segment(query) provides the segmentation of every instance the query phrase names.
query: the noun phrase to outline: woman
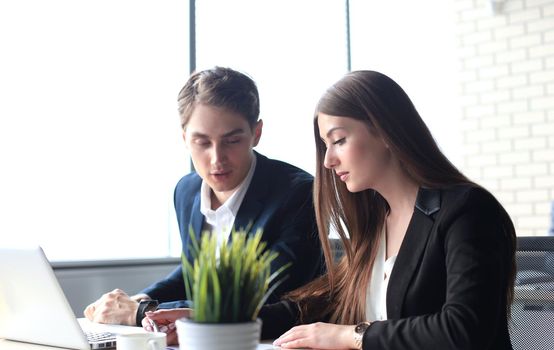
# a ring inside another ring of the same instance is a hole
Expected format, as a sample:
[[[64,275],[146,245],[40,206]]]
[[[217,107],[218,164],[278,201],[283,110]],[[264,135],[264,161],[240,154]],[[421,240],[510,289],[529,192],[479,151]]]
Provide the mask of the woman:
[[[262,308],[263,338],[277,338],[274,344],[284,348],[429,349],[511,349],[508,326],[515,270],[515,232],[510,218],[491,194],[469,180],[453,166],[441,152],[407,95],[393,80],[378,72],[358,71],[348,74],[328,90],[318,103],[314,123],[318,165],[314,189],[316,215],[328,271],[324,276],[288,294],[285,300]],[[333,263],[328,237],[330,228],[338,231],[346,254],[338,264]],[[161,320],[164,316],[152,315],[152,319]]]

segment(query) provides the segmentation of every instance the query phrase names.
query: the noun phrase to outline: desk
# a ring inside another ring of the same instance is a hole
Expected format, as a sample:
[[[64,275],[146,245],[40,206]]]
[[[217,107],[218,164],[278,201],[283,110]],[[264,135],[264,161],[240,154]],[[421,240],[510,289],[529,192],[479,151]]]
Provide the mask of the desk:
[[[92,323],[83,317],[78,319],[80,325],[85,329],[99,332],[106,331],[121,334],[128,333],[147,332],[139,327],[124,326],[118,325],[111,325]],[[60,348],[12,341],[0,339],[0,350],[60,350]],[[278,347],[274,347],[271,345],[271,341],[265,341],[258,345],[257,350],[266,350],[281,349]],[[179,350],[179,346],[171,346],[167,349],[175,350]]]
[[[60,350],[60,348],[54,347],[44,346],[25,343],[11,341],[3,339],[0,339],[0,350]],[[265,343],[259,344],[256,350],[266,350],[281,349],[277,347],[273,347],[270,343]],[[170,347],[167,349],[179,349],[178,345],[177,347]]]

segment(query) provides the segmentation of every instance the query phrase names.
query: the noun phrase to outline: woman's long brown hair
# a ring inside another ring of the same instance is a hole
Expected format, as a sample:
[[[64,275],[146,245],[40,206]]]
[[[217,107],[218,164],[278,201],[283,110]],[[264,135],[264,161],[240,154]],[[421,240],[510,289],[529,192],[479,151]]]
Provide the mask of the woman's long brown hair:
[[[371,132],[381,137],[402,166],[407,175],[420,186],[430,188],[441,188],[457,184],[473,184],[443,154],[409,98],[400,86],[387,76],[373,71],[356,71],[348,74],[327,90],[317,105],[314,121],[317,166],[314,187],[314,203],[319,233],[326,261],[327,273],[314,281],[288,294],[288,298],[298,303],[301,314],[301,322],[306,323],[324,319],[341,324],[354,324],[365,320],[366,293],[379,243],[379,239],[389,207],[386,201],[379,193],[370,189],[355,193],[349,192],[342,181],[338,181],[333,171],[325,168],[323,164],[326,147],[319,134],[317,119],[319,113],[352,118],[363,121]],[[512,267],[507,289],[507,307],[508,313],[513,297],[513,282],[515,274],[515,233],[511,224],[507,225],[506,232],[511,241]],[[334,262],[328,237],[331,226],[340,236],[345,255],[338,263]]]

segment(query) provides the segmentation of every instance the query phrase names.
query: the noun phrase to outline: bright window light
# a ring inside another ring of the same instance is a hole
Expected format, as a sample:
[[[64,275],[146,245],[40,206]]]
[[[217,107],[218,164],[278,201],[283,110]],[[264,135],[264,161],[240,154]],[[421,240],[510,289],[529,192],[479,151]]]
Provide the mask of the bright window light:
[[[188,2],[175,0],[159,1],[150,0],[84,1],[62,0],[20,0],[0,2],[0,96],[0,159],[2,166],[0,178],[0,245],[40,244],[51,260],[98,259],[167,256],[175,237],[170,235],[173,211],[172,192],[176,181],[188,171],[188,158],[184,150],[176,107],[176,95],[188,76]]]
[[[352,70],[376,70],[387,75],[400,84],[409,96],[433,134],[442,150],[457,166],[461,166],[462,157],[460,125],[460,111],[457,98],[458,88],[458,65],[455,38],[455,19],[450,2],[441,0],[432,0],[424,2],[401,0],[374,2],[362,0],[350,0],[352,60]]]
[[[229,67],[249,74],[256,81],[260,95],[261,111],[260,116],[264,123],[263,134],[257,150],[266,156],[291,163],[311,173],[315,173],[315,152],[313,130],[313,115],[316,103],[324,90],[343,75],[347,70],[346,21],[345,3],[341,1],[308,0],[304,1],[287,0],[279,1],[238,0],[234,1],[197,1],[197,64],[199,69],[209,68],[216,65]]]

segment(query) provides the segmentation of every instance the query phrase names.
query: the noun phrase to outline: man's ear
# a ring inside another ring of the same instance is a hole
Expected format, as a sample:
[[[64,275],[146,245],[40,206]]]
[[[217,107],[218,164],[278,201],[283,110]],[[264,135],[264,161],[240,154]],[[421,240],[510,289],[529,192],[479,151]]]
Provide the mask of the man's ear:
[[[261,137],[262,134],[263,122],[261,119],[257,121],[255,126],[254,129],[254,136],[253,147],[257,146]]]
[[[184,128],[182,131],[182,137],[185,144],[185,146],[188,150],[188,147],[186,135],[186,131]]]

